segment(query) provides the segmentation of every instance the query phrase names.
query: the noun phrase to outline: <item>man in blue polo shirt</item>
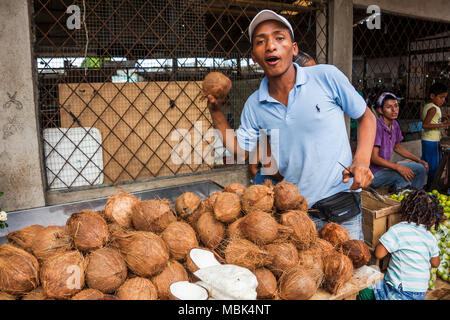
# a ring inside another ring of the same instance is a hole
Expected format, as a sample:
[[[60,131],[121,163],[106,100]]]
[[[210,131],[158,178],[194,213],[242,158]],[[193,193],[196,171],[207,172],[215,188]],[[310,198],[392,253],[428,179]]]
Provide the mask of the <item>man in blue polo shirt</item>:
[[[214,97],[208,95],[208,107],[212,117],[214,127],[220,131],[225,146],[241,160],[254,150],[262,131],[270,137],[270,146],[272,153],[272,161],[276,162],[279,173],[287,181],[297,185],[300,192],[307,200],[310,207],[320,200],[344,191],[355,191],[368,186],[372,182],[373,176],[369,168],[371,153],[375,136],[375,117],[367,107],[365,102],[350,83],[347,77],[335,67],[330,65],[319,65],[306,68],[300,67],[292,61],[299,51],[294,39],[292,27],[286,19],[269,10],[263,10],[257,14],[250,24],[249,33],[252,44],[251,58],[264,69],[265,75],[258,90],[251,95],[245,104],[241,117],[241,123],[235,135]],[[353,160],[345,124],[344,112],[358,121],[358,146]],[[348,230],[352,238],[362,239],[361,214],[341,223]],[[319,229],[327,222],[312,217]],[[348,171],[341,168],[338,162],[348,166],[353,176],[353,180]]]

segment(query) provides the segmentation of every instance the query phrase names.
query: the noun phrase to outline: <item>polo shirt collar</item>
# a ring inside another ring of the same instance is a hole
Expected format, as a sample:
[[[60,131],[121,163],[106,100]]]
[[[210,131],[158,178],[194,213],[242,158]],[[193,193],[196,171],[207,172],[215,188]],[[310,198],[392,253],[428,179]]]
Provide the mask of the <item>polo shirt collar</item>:
[[[267,77],[264,77],[260,85],[259,90],[259,101],[262,102],[276,102],[276,100],[271,97],[268,90],[268,81]],[[293,62],[294,66],[296,70],[296,81],[294,87],[298,87],[306,83],[307,81],[307,76],[305,72],[303,67],[300,67],[297,63]]]
[[[391,133],[392,130],[391,130],[384,121],[382,117],[383,116],[378,116],[380,117],[376,120],[380,122],[380,124],[384,130],[385,130],[390,133]],[[393,129],[395,119],[392,123],[392,129]]]

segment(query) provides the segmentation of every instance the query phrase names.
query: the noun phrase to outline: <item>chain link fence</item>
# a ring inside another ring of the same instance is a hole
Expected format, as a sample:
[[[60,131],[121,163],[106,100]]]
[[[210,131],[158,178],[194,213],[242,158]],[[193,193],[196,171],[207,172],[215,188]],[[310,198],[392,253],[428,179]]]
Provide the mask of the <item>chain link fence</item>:
[[[71,189],[138,181],[158,177],[197,173],[223,166],[225,153],[220,142],[211,137],[205,139],[205,133],[213,127],[205,101],[201,99],[201,81],[210,71],[220,71],[232,79],[233,83],[225,113],[232,127],[238,128],[241,110],[248,96],[258,87],[264,72],[251,60],[248,26],[252,18],[262,9],[271,9],[285,16],[293,25],[298,46],[321,63],[327,63],[327,6],[325,1],[179,0],[33,0],[34,53],[37,63],[40,123],[47,189]],[[206,152],[214,161],[205,161]],[[179,149],[181,143],[189,148]]]
[[[420,139],[421,123],[421,111],[428,98],[427,92],[434,81],[450,84],[450,23],[430,21],[381,12],[379,29],[367,27],[367,16],[366,9],[354,8],[353,54],[353,65],[352,80],[353,84],[364,96],[371,107],[375,109],[375,102],[380,93],[386,91],[392,92],[401,98],[400,107],[399,121],[406,140]]]

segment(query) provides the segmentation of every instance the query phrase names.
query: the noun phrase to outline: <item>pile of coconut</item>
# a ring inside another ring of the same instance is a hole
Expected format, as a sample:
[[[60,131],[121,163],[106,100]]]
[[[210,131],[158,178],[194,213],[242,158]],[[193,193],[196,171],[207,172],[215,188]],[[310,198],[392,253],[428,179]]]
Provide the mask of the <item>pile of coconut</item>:
[[[329,223],[319,232],[307,213],[308,204],[295,185],[283,181],[274,187],[269,184],[246,187],[237,183],[230,184],[223,191],[214,193],[204,200],[190,191],[180,195],[174,204],[166,200],[142,200],[125,192],[111,195],[102,211],[86,210],[72,214],[64,226],[47,226],[33,225],[7,234],[8,244],[0,245],[0,299],[46,300],[53,299],[94,300],[142,300],[175,299],[186,300],[227,299],[310,299],[320,287],[334,294],[352,277],[354,269],[366,264],[370,257],[367,246],[361,241],[351,240],[346,230],[337,224]]]

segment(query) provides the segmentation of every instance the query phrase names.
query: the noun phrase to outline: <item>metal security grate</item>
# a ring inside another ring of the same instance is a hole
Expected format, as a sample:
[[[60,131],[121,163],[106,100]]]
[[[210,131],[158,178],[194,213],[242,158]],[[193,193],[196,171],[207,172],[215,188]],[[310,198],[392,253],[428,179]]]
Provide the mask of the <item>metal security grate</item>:
[[[248,25],[256,13],[263,9],[270,8],[285,16],[294,27],[296,39],[301,49],[323,63],[327,63],[327,4],[314,1],[174,0],[34,0],[33,24],[35,36],[34,50],[37,61],[40,118],[48,189],[113,184],[165,176],[195,173],[223,166],[224,155],[220,143],[213,143],[213,137],[204,140],[206,132],[213,127],[205,101],[201,99],[201,81],[209,71],[221,71],[233,80],[233,88],[224,111],[232,126],[237,129],[243,104],[250,94],[258,88],[263,72],[250,58],[250,45],[248,37]],[[77,13],[81,23],[76,27],[73,20]],[[90,168],[88,176],[77,163]],[[205,161],[206,152],[213,156],[213,161]],[[66,11],[70,5],[79,11]],[[93,146],[85,141],[95,141]]]
[[[354,21],[359,23],[354,24],[353,67],[352,82],[355,87],[362,92],[369,105],[373,107],[377,98],[381,92],[386,91],[392,92],[401,97],[399,121],[406,139],[413,139],[420,138],[420,114],[423,106],[428,98],[427,92],[434,80],[450,84],[450,24],[394,15],[381,12],[380,29],[369,29],[363,19],[368,16],[365,9],[354,9]]]

